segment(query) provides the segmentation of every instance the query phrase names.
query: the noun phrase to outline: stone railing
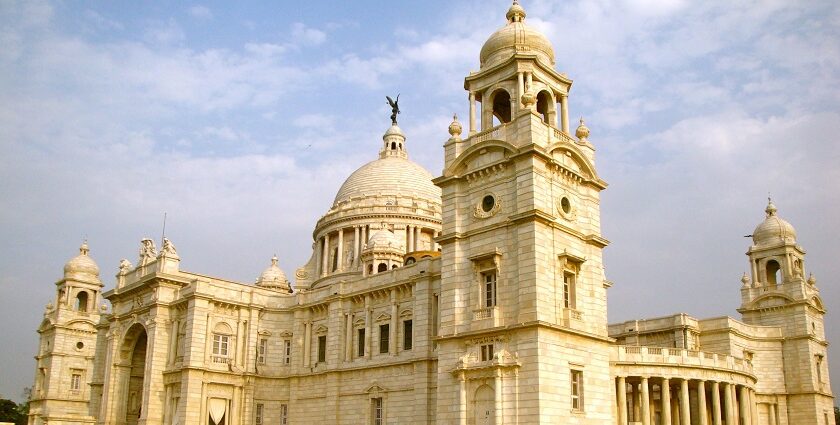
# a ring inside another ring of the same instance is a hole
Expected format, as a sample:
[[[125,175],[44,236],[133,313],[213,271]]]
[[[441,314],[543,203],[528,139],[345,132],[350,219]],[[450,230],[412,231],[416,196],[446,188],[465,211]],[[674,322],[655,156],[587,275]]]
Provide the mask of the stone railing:
[[[555,140],[560,141],[564,141],[570,143],[577,143],[577,141],[569,135],[558,129],[554,128],[552,128],[554,137]]]
[[[487,140],[505,140],[506,134],[506,124],[501,124],[481,132],[475,134],[470,137],[470,145],[472,146]]]
[[[473,320],[479,320],[491,318],[493,317],[494,307],[488,307],[484,308],[481,308],[473,310]]]
[[[722,369],[750,374],[754,374],[752,364],[739,358],[723,354],[675,348],[636,346],[615,346],[611,356],[611,362],[642,364],[648,363],[660,365],[664,364],[677,366]]]
[[[215,364],[230,364],[231,362],[231,358],[226,356],[212,355],[211,356],[211,362]]]

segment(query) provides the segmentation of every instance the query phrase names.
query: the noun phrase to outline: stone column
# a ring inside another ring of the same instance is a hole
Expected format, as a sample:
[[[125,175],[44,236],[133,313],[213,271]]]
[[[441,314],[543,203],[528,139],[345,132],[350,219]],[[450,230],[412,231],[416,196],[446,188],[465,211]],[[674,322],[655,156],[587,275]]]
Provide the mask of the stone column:
[[[476,103],[475,93],[471,91],[469,94],[469,131],[470,135],[476,132]]]
[[[749,405],[749,388],[745,386],[741,386],[739,391],[740,401],[740,415],[743,420],[743,424],[747,425],[751,424],[751,411]]]
[[[495,386],[495,393],[494,408],[495,412],[494,419],[495,425],[502,425],[503,421],[503,403],[502,396],[503,398],[502,385],[502,378],[500,369],[496,369],[495,372],[494,382]]]
[[[524,80],[524,76],[523,72],[519,72],[517,75],[518,91],[516,95],[514,96],[518,99],[517,100],[516,104],[521,106],[521,100],[522,96],[525,92],[524,85],[525,87]]]
[[[171,365],[175,362],[175,358],[177,354],[177,346],[178,324],[178,320],[172,320],[171,323],[169,349],[167,359],[167,365]]]
[[[642,425],[650,425],[651,420],[650,407],[649,383],[647,377],[641,377],[641,400],[640,405],[641,419]]]
[[[311,338],[312,322],[305,322],[304,338],[303,357],[303,367],[310,367],[311,347]]]
[[[564,93],[560,95],[561,105],[561,121],[562,131],[567,134],[569,134],[569,129],[568,98],[567,94]]]
[[[691,421],[690,410],[690,406],[688,380],[684,379],[681,379],[680,386],[680,418],[681,416],[680,423],[682,425],[690,425]]]
[[[322,271],[321,276],[325,276],[328,274],[329,266],[329,234],[325,234],[323,238],[323,242],[322,247],[323,245],[322,260]]]
[[[711,385],[712,401],[712,425],[722,425],[722,414],[721,409],[720,390],[718,381],[713,381]]]
[[[698,407],[698,425],[708,425],[707,412],[707,406],[705,388],[705,381],[700,380],[697,385]]]
[[[668,378],[663,378],[661,385],[661,425],[672,425],[671,411],[670,388],[670,383]]]
[[[365,295],[365,300],[365,357],[370,359],[372,355],[371,343],[372,339],[372,328],[373,324],[372,319],[372,314],[371,299],[370,295]]]
[[[353,359],[352,352],[353,330],[353,322],[352,324],[353,317],[353,313],[346,313],[345,348],[345,361],[350,363]]]
[[[619,417],[619,425],[628,425],[628,416],[626,394],[626,378],[622,376],[618,377],[617,384],[618,411]]]
[[[415,233],[414,242],[414,251],[418,250],[420,246],[421,237],[422,233],[422,229],[420,226],[416,226],[415,229],[416,235]]]
[[[459,381],[459,403],[458,407],[459,417],[459,425],[466,425],[467,421],[467,401],[466,380],[463,372],[460,372],[458,377]]]
[[[361,246],[360,237],[360,229],[358,225],[354,227],[354,242],[353,261],[353,265],[354,269],[358,267],[358,262],[359,262]]]
[[[768,408],[768,417],[769,421],[768,424],[771,425],[776,425],[776,405],[774,404],[767,404]]]
[[[736,425],[736,416],[734,407],[733,403],[734,399],[733,392],[733,384],[726,382],[728,383],[724,383],[724,393],[726,425]]]
[[[389,333],[389,354],[393,356],[397,355],[397,339],[398,331],[397,333],[398,319],[398,307],[396,295],[396,290],[392,289],[391,292],[391,317]]]
[[[759,425],[759,419],[757,403],[756,398],[756,393],[754,389],[750,389],[749,393],[750,399],[750,409],[751,413],[752,425]]]
[[[410,252],[414,251],[413,246],[414,248],[414,233],[413,226],[408,225],[407,228],[407,235],[406,252]]]
[[[528,72],[525,74],[526,80],[526,86],[527,90],[532,90],[533,82],[533,76],[532,72]]]
[[[337,251],[336,258],[337,256],[336,263],[337,266],[335,271],[339,272],[343,270],[343,256],[344,244],[343,237],[344,229],[339,229],[338,234]]]

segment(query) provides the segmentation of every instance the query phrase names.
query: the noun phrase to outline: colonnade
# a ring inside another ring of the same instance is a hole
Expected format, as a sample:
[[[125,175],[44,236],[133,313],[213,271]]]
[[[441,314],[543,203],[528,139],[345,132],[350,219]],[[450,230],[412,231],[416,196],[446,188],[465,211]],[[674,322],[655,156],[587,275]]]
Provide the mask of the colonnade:
[[[758,425],[758,416],[755,390],[739,383],[679,378],[636,376],[620,376],[615,379],[618,425],[634,424],[651,425]]]
[[[356,225],[331,232],[319,238],[316,249],[319,259],[319,276],[324,277],[333,273],[357,270],[360,264],[361,254],[372,232],[371,225]],[[439,235],[439,231],[418,225],[407,225],[405,230],[406,252],[420,251],[424,233],[428,235],[430,239]],[[349,235],[344,235],[353,229],[352,250],[347,250]],[[430,250],[436,249],[436,244],[431,242]]]

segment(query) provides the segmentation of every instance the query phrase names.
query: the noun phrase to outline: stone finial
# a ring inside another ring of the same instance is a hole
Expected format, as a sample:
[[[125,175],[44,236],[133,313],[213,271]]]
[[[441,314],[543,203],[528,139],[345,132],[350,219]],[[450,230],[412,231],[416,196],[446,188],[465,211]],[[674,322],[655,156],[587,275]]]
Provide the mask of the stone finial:
[[[526,16],[526,13],[523,7],[519,4],[518,0],[514,0],[511,6],[507,12],[506,15],[508,22],[522,22]]]
[[[88,248],[87,240],[85,239],[79,249],[80,253],[80,255],[88,255],[89,251],[89,246]]]
[[[807,280],[808,284],[812,285],[812,286],[816,284],[817,281],[813,273],[809,273],[809,276]]]
[[[522,95],[520,99],[524,107],[529,109],[533,107],[534,106],[536,102],[536,98],[534,94],[528,89]]]
[[[588,127],[586,127],[583,117],[581,117],[579,121],[579,125],[576,130],[575,134],[581,142],[587,141],[590,134],[590,131]]]
[[[768,204],[765,210],[767,217],[768,217],[776,215],[777,209],[773,202],[771,197],[768,197]]]
[[[462,126],[458,120],[457,114],[453,114],[453,120],[450,124],[448,128],[449,134],[454,138],[460,138],[462,131]]]

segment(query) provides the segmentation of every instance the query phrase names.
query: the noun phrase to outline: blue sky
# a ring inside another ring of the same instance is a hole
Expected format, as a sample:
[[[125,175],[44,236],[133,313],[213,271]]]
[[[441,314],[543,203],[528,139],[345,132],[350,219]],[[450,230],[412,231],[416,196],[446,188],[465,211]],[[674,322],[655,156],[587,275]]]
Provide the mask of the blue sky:
[[[141,237],[159,237],[163,213],[168,213],[167,235],[178,247],[184,269],[251,283],[276,251],[287,274],[305,262],[311,251],[311,231],[346,176],[376,155],[390,112],[383,96],[401,93],[401,120],[411,158],[438,175],[442,165],[442,147],[453,112],[467,116],[463,77],[478,67],[478,52],[485,39],[502,24],[509,1],[345,2],[90,2],[0,1],[0,237],[4,243],[0,251],[0,332],[11,349],[1,351],[0,394],[14,398],[32,382],[37,326],[63,267],[85,236],[109,288],[121,257],[134,261]],[[609,293],[611,321],[684,312],[700,317],[738,314],[740,276],[747,268],[745,236],[762,220],[767,194],[772,193],[781,215],[795,225],[807,254],[806,270],[815,273],[829,311],[829,341],[840,343],[837,246],[840,203],[840,5],[835,1],[791,1],[692,2],[679,0],[569,1],[525,1],[527,23],[541,29],[555,45],[558,69],[575,80],[570,97],[571,115],[586,117],[601,174],[611,185],[602,195],[602,234],[613,243],[605,250],[606,273],[616,283]],[[829,356],[833,376],[840,374],[836,349]]]

